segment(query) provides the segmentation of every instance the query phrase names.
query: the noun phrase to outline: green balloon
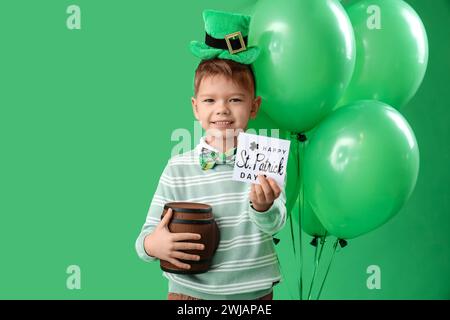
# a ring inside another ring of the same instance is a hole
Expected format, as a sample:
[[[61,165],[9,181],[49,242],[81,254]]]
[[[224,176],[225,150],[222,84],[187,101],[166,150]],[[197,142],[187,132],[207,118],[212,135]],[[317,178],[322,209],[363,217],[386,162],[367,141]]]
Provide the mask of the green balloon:
[[[287,164],[285,192],[286,194],[286,204],[287,212],[290,213],[296,202],[299,192],[300,185],[299,174],[299,149],[296,141],[291,139],[291,135],[288,131],[280,129],[278,127],[265,113],[260,110],[257,115],[256,119],[250,121],[248,127],[247,132],[272,137],[276,137],[282,139],[291,140],[290,150]]]
[[[285,139],[291,139],[291,145],[288,159],[288,163],[286,177],[287,178],[286,183],[285,189],[286,195],[286,206],[288,214],[290,214],[293,208],[298,197],[300,185],[299,174],[299,151],[295,141],[290,137],[290,133],[286,132],[284,136]]]
[[[320,1],[316,0],[261,0],[256,3],[250,27],[249,45],[258,45],[261,49],[261,53],[254,65],[258,93],[263,99],[262,109],[282,128],[291,131],[303,132],[312,128],[331,111],[343,93],[351,78],[355,61],[355,48],[353,30],[344,9],[337,0]]]
[[[306,199],[305,199],[304,203],[302,207],[303,209],[301,213],[301,226],[304,232],[314,237],[318,236],[321,237],[328,235],[328,232],[322,224]],[[300,204],[301,206],[301,201]]]
[[[354,74],[346,91],[337,106],[343,105],[353,101],[364,99],[372,99],[382,101],[398,109],[405,105],[416,93],[424,77],[428,61],[428,43],[425,28],[420,18],[411,6],[400,0],[360,0],[346,9],[354,30],[356,45],[356,64]]]
[[[317,127],[306,151],[304,167],[305,196],[322,224],[331,234],[343,239],[353,238],[375,229],[397,214],[412,193],[417,179],[419,167],[419,151],[414,133],[407,122],[400,113],[393,108],[379,101],[367,100],[354,102],[335,111]]]
[[[305,151],[308,147],[309,142],[314,131],[311,131],[304,134],[308,138],[299,149],[300,169],[300,184],[298,203],[299,208],[299,212],[295,212],[293,215],[293,219],[295,223],[299,224],[299,214],[301,218],[301,227],[303,231],[310,235],[314,237],[316,236],[323,237],[327,235],[327,230],[323,226],[319,220],[305,197],[303,190],[304,190],[303,183],[304,161]]]

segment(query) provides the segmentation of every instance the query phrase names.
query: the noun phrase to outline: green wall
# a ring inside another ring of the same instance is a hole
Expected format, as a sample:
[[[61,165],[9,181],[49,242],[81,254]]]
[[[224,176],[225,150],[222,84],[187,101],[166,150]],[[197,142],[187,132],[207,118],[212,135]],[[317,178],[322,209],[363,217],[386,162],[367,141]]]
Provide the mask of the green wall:
[[[171,141],[171,134],[177,127],[193,131],[194,123],[189,100],[192,93],[192,77],[197,61],[187,49],[188,41],[203,38],[202,9],[209,8],[235,11],[246,10],[254,1],[213,0],[164,2],[137,0],[130,1],[82,0],[25,1],[0,1],[0,251],[0,299],[59,299],[166,299],[167,281],[162,277],[158,263],[147,264],[138,259],[134,250],[134,242],[144,219],[159,176],[177,141]],[[384,226],[370,233],[350,241],[348,246],[337,252],[321,297],[327,299],[450,299],[449,252],[449,138],[450,0],[408,0],[422,18],[428,34],[430,53],[428,69],[421,88],[402,112],[415,132],[420,149],[421,165],[417,186],[410,200],[400,213]],[[275,290],[275,299],[298,299],[297,273],[299,269],[294,259],[289,226],[280,235],[279,253],[285,279]],[[307,285],[311,276],[313,251],[307,235],[303,234],[304,280]],[[66,9],[71,3],[81,7],[81,30],[68,30]],[[77,264],[81,270],[81,290],[68,290],[66,268]],[[381,268],[381,289],[368,290],[366,268],[375,264]]]

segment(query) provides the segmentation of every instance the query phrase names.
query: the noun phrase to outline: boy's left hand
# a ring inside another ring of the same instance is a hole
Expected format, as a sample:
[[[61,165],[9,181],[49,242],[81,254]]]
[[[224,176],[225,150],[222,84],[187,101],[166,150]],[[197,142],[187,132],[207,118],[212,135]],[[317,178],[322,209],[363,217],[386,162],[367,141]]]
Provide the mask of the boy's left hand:
[[[252,184],[250,193],[249,194],[249,198],[252,203],[253,208],[257,211],[263,212],[268,210],[272,205],[275,199],[277,199],[281,193],[281,190],[277,183],[273,179],[264,177],[263,175],[259,175],[258,178],[260,185],[256,184]]]

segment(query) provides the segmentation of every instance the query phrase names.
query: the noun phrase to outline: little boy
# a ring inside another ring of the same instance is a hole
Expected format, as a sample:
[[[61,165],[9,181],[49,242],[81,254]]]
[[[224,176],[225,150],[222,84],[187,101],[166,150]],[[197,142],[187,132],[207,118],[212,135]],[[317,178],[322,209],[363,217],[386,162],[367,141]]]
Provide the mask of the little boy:
[[[258,176],[260,184],[249,185],[232,179],[237,140],[237,134],[246,130],[249,119],[255,118],[261,103],[261,97],[255,97],[255,79],[250,65],[258,56],[259,48],[246,46],[250,16],[208,10],[203,13],[206,33],[205,43],[191,42],[191,51],[202,60],[195,73],[194,86],[194,96],[191,100],[194,114],[206,132],[195,149],[183,154],[172,157],[164,169],[150,207],[146,221],[136,242],[137,254],[145,261],[165,260],[180,268],[190,269],[189,262],[199,260],[199,255],[187,254],[183,250],[202,250],[204,245],[188,241],[200,239],[200,235],[189,233],[171,233],[167,227],[172,215],[171,209],[160,222],[160,217],[165,203],[175,201],[207,203],[211,206],[220,231],[220,242],[208,272],[200,274],[176,274],[164,272],[169,281],[169,299],[193,300],[198,299],[272,299],[272,288],[281,278],[272,236],[284,226],[286,220],[285,193],[273,179]]]

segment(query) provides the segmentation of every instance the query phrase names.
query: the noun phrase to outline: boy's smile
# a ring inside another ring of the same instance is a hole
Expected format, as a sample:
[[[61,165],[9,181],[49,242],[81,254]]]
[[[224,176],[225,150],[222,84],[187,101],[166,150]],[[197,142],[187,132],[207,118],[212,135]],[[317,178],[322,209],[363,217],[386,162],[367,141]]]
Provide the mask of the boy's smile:
[[[224,151],[231,147],[234,147],[237,135],[241,132],[246,130],[249,119],[254,119],[259,109],[261,102],[261,97],[254,98],[253,92],[236,84],[230,79],[221,75],[203,77],[196,96],[191,99],[194,114],[197,120],[199,120],[206,134],[209,143],[218,149]]]

